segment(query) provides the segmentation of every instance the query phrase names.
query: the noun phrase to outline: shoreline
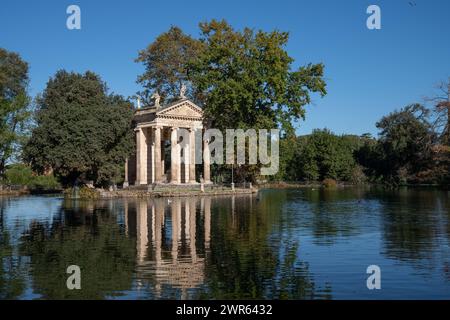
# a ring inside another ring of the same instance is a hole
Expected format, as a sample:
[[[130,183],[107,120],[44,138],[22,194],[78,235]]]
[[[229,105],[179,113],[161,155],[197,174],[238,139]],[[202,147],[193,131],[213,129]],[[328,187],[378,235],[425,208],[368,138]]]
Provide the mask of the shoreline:
[[[112,191],[101,189],[84,188],[88,190],[88,195],[85,194],[77,197],[72,197],[68,191],[72,189],[46,191],[26,190],[0,190],[0,197],[9,197],[7,196],[17,197],[35,195],[47,195],[51,194],[58,195],[62,195],[66,198],[71,199],[101,199],[124,198],[139,198],[150,197],[154,198],[167,197],[182,197],[197,196],[220,195],[225,195],[256,194],[259,190],[268,189],[302,189],[306,188],[331,189],[352,188],[356,187],[369,188],[376,187],[392,189],[380,184],[363,184],[359,185],[355,184],[339,183],[333,187],[327,187],[320,183],[293,183],[280,182],[276,183],[263,183],[251,188],[236,188],[233,190],[229,187],[218,186],[205,188],[205,190],[169,187],[162,190],[135,189],[129,188]],[[415,189],[424,188],[435,188],[439,190],[448,191],[448,187],[439,185],[422,184],[418,185],[403,185],[395,188],[411,188]]]
[[[222,195],[237,195],[254,194],[258,192],[257,188],[248,189],[236,188],[234,190],[228,189],[204,190],[206,191],[196,190],[182,190],[173,188],[174,190],[153,191],[141,190],[122,190],[112,191],[100,190],[98,191],[99,195],[98,199],[125,198],[142,198],[149,197],[153,198],[170,197],[180,197],[199,196]]]

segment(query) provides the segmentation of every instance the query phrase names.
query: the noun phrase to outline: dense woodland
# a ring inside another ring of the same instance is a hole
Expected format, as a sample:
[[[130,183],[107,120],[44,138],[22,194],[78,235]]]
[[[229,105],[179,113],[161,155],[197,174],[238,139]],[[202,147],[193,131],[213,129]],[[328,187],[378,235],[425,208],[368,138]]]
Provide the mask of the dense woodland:
[[[188,88],[187,95],[204,109],[207,127],[222,129],[230,128],[255,129],[280,128],[282,133],[280,148],[280,170],[276,176],[260,177],[258,167],[246,165],[233,168],[235,181],[271,181],[320,182],[327,179],[357,184],[368,183],[381,183],[393,186],[405,184],[436,184],[448,187],[450,179],[450,82],[443,82],[437,87],[436,95],[424,101],[402,106],[377,121],[378,136],[350,134],[339,136],[326,129],[318,129],[305,136],[295,135],[296,125],[307,119],[304,107],[316,98],[326,95],[325,67],[323,63],[310,63],[294,70],[292,65],[294,61],[285,49],[289,39],[289,33],[276,31],[268,32],[250,29],[236,30],[225,21],[212,21],[199,24],[199,37],[195,38],[185,34],[177,27],[170,28],[137,54],[136,62],[144,65],[146,71],[136,79],[144,89],[137,94],[147,103],[152,103],[151,97],[157,90],[165,103],[175,99],[182,84]],[[91,71],[80,73],[61,70],[52,76],[43,92],[34,98],[28,95],[29,76],[27,63],[17,54],[0,47],[0,185],[20,184],[39,189],[46,189],[92,181],[99,187],[122,182],[125,158],[134,151],[132,98],[109,92],[101,76]],[[217,182],[230,182],[231,166],[215,164],[213,168]]]

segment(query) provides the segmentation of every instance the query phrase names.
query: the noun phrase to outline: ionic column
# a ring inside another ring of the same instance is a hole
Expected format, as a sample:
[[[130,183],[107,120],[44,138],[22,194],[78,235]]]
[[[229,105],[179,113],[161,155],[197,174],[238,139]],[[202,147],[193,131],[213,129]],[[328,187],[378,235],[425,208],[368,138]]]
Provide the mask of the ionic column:
[[[210,176],[210,159],[209,140],[207,139],[203,139],[203,169],[204,175],[203,173],[204,183],[211,183]]]
[[[124,179],[123,188],[129,187],[129,183],[128,170],[128,158],[126,158],[125,161],[125,172]]]
[[[150,147],[150,159],[147,161],[150,161],[150,171],[148,174],[148,183],[154,183],[155,181],[155,145],[154,132],[152,128],[149,129],[149,135],[151,132],[150,142],[151,140]]]
[[[154,169],[155,177],[154,182],[157,183],[161,183],[162,179],[162,175],[161,156],[161,128],[159,127],[155,127],[153,137],[154,141],[154,156],[155,160],[153,166],[154,164]]]
[[[147,184],[147,144],[145,134],[142,127],[135,130],[136,134],[136,144],[137,148],[136,157],[136,185]]]
[[[165,141],[162,141],[161,146],[161,152],[160,152],[162,156],[161,161],[161,173],[165,180],[165,149],[164,145]]]
[[[178,184],[182,183],[181,182],[180,157],[180,150],[178,142],[177,128],[172,128],[171,135],[171,183]]]
[[[192,183],[196,183],[195,166],[195,129],[190,129],[189,142],[189,153],[190,151],[189,160],[189,182]]]
[[[183,153],[184,157],[184,164],[183,162],[184,170],[184,175],[183,179],[184,183],[189,183],[190,169],[190,146],[189,142],[185,145]]]

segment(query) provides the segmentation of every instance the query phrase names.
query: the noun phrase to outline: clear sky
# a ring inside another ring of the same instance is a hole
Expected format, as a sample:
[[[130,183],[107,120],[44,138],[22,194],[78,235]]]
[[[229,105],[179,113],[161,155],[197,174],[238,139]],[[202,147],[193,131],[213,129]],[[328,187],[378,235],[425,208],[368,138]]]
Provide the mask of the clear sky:
[[[422,101],[423,97],[432,95],[434,84],[450,77],[450,0],[379,0],[305,1],[223,0],[155,1],[45,0],[35,1],[13,0],[1,0],[0,5],[0,46],[19,53],[30,65],[30,92],[33,96],[43,90],[48,79],[59,69],[83,72],[89,69],[101,75],[112,91],[127,96],[135,94],[140,88],[136,81],[137,75],[143,72],[143,66],[134,62],[138,51],[146,47],[159,34],[165,31],[172,25],[179,25],[186,33],[198,37],[198,22],[213,19],[225,19],[236,28],[249,27],[269,31],[275,29],[290,32],[290,41],[287,50],[295,60],[295,67],[308,63],[324,62],[329,95],[322,99],[315,97],[314,104],[307,107],[306,121],[299,124],[298,134],[308,133],[314,128],[329,128],[336,133],[377,133],[375,123],[381,116],[410,103]],[[67,30],[66,25],[66,9],[71,3],[81,7],[81,30]],[[381,7],[381,30],[370,30],[366,28],[367,8],[371,3]]]

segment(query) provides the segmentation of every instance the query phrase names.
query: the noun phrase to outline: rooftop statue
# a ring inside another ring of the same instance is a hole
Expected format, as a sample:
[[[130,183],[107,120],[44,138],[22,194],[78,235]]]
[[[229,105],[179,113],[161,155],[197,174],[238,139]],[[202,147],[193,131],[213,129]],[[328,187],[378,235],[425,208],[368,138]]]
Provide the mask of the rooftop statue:
[[[158,92],[157,91],[150,97],[154,99],[154,106],[157,108],[161,107],[160,106],[160,100],[161,98]]]
[[[179,97],[182,99],[186,99],[186,94],[185,96],[187,88],[185,84],[184,83],[181,85]]]

